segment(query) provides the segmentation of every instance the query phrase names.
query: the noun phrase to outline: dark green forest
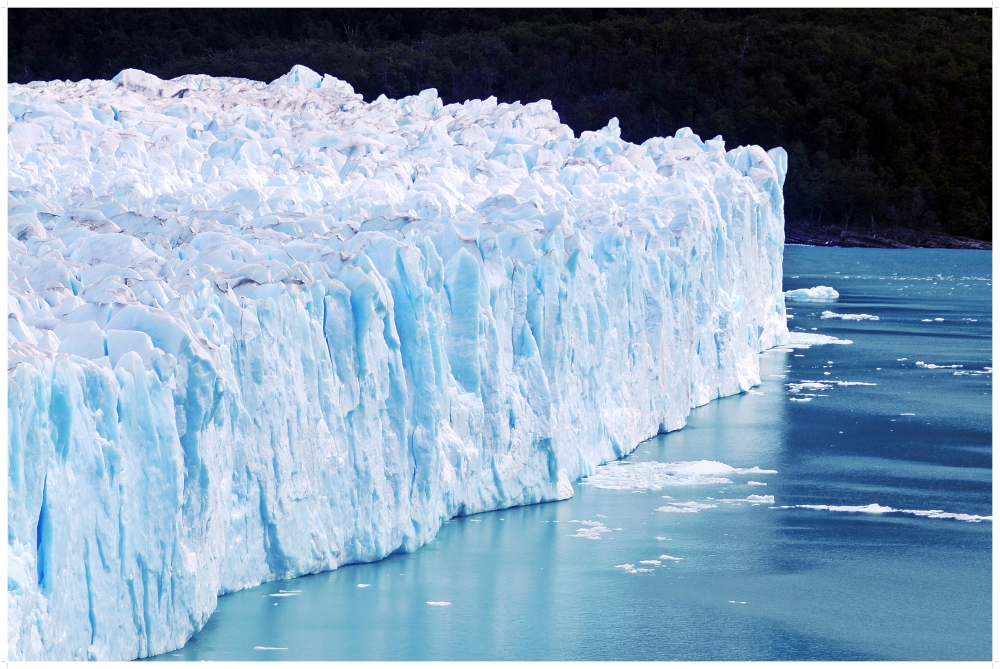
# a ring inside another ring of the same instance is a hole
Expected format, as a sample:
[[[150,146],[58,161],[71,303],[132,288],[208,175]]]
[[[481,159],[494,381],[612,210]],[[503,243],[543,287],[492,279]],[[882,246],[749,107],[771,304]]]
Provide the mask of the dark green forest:
[[[140,68],[165,79],[192,72],[270,81],[299,63],[350,82],[369,101],[383,93],[396,99],[434,86],[446,103],[494,95],[501,101],[550,99],[562,120],[578,132],[603,127],[611,116],[619,117],[623,138],[638,143],[687,125],[706,139],[721,133],[730,147],[750,143],[787,148],[791,162],[785,187],[787,228],[817,225],[886,235],[912,230],[987,240],[991,238],[991,13],[987,10],[608,10],[418,9],[257,10],[129,9],[95,10],[9,9],[8,81],[110,78],[126,67]]]

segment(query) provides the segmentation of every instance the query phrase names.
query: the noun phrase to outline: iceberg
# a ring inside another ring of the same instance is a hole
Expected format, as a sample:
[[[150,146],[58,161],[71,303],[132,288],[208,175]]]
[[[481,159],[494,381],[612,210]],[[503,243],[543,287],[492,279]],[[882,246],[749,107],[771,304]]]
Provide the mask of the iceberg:
[[[804,288],[786,291],[785,294],[785,299],[790,301],[805,302],[828,302],[837,300],[839,297],[839,292],[830,287],[821,285],[811,288]]]
[[[721,137],[705,141],[687,129],[637,145],[622,140],[616,118],[601,130],[574,135],[547,102],[500,104],[493,98],[445,105],[433,89],[403,99],[366,102],[345,82],[300,66],[272,83],[191,74],[167,81],[129,69],[109,81],[55,81],[8,85],[8,647],[11,660],[126,660],[178,649],[208,621],[220,594],[415,549],[431,540],[449,517],[571,497],[574,482],[632,451],[645,438],[682,427],[691,408],[759,384],[759,352],[788,342],[782,277],[784,150],[744,146],[727,151]]]

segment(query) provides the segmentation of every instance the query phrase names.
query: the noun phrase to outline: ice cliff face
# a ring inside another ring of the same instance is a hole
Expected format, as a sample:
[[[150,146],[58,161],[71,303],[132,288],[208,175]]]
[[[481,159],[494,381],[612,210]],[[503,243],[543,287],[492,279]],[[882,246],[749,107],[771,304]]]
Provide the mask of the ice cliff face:
[[[727,152],[721,138],[704,142],[687,129],[637,146],[621,141],[617,121],[576,138],[545,100],[527,105],[477,101],[444,106],[433,89],[409,98],[364,103],[345,82],[299,67],[272,84],[194,75],[167,81],[130,69],[109,81],[34,83],[8,86],[8,385],[8,638],[11,659],[128,659],[177,649],[208,620],[220,594],[273,580],[371,560],[427,543],[450,516],[569,497],[572,482],[660,431],[681,428],[690,408],[758,383],[757,353],[787,338],[781,280],[785,151],[743,147]]]

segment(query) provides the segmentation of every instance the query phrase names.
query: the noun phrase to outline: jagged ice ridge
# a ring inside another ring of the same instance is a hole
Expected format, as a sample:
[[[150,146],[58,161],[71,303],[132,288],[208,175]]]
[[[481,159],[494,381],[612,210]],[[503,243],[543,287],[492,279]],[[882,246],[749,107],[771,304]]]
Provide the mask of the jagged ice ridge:
[[[195,74],[167,81],[130,69],[111,80],[8,85],[8,433],[8,638],[10,659],[130,659],[177,649],[207,622],[221,593],[414,549],[432,539],[448,517],[571,496],[571,483],[661,431],[681,428],[691,408],[759,383],[758,352],[788,341],[782,283],[784,150],[741,147],[727,152],[721,138],[703,141],[688,129],[637,146],[621,140],[616,118],[604,129],[575,136],[546,102],[498,104],[494,98],[444,106],[433,89],[399,100],[363,101],[346,83],[299,66],[271,84]]]

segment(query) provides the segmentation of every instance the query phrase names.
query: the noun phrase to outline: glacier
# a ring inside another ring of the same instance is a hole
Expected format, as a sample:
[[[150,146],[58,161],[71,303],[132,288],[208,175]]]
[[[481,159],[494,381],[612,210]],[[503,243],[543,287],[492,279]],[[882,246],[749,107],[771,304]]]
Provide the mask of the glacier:
[[[622,140],[618,122],[576,136],[547,102],[500,104],[494,98],[445,105],[433,89],[405,98],[364,101],[347,82],[299,66],[272,83],[191,74],[167,81],[133,69],[111,79],[8,84],[8,645],[10,660],[131,659],[178,649],[208,621],[220,594],[415,549],[431,540],[449,517],[570,497],[572,483],[658,433],[681,428],[691,408],[759,384],[759,352],[789,342],[782,288],[784,150],[743,146],[727,151],[721,137],[705,141],[688,129],[636,145]]]

